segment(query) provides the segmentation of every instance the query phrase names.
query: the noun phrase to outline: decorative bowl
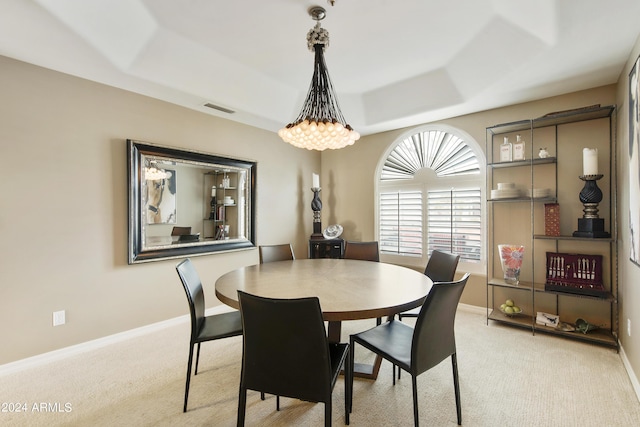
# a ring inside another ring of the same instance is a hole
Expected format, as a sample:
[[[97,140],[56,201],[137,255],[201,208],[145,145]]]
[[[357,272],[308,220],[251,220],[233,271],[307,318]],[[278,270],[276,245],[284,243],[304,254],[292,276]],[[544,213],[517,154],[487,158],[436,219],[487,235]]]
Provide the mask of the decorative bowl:
[[[500,311],[506,316],[510,317],[514,317],[523,315],[523,314],[522,310],[516,313],[517,312],[509,313],[505,312],[504,309],[500,308]]]
[[[337,224],[335,225],[331,225],[326,228],[323,232],[323,237],[326,239],[335,239],[339,237],[342,233],[343,232],[343,228],[341,225]]]

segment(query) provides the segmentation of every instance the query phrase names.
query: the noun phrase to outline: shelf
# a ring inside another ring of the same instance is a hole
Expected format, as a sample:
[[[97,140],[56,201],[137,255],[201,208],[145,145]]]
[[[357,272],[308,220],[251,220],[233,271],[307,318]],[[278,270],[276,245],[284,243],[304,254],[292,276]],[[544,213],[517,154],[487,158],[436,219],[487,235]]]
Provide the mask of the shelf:
[[[612,237],[604,238],[575,237],[566,235],[564,236],[557,236],[537,235],[533,235],[534,239],[545,240],[571,240],[578,241],[601,242],[613,242],[614,240]]]
[[[501,124],[497,125],[487,128],[487,131],[492,133],[494,135],[510,133],[525,131],[529,131],[532,126],[531,120],[523,120],[519,121]]]
[[[522,281],[518,284],[507,283],[502,279],[496,278],[492,278],[488,280],[488,284],[492,286],[502,287],[507,288],[512,288],[526,290],[531,291],[533,288],[533,284],[529,282],[522,282]]]
[[[500,162],[488,164],[487,166],[498,169],[503,168],[522,167],[524,166],[529,167],[533,165],[548,164],[557,163],[557,157],[548,157],[546,158],[538,158],[520,161],[504,162]]]
[[[605,329],[597,329],[585,334],[575,331],[571,332],[567,331],[563,331],[552,327],[536,324],[532,316],[526,315],[514,316],[510,317],[505,315],[498,310],[492,310],[488,317],[489,320],[514,326],[534,330],[534,332],[541,332],[549,334],[557,335],[577,340],[591,342],[612,347],[617,348],[617,339],[612,333]]]
[[[613,347],[617,349],[618,346],[617,339],[609,330],[601,329],[592,330],[586,334],[576,331],[571,332],[567,331],[562,331],[556,328],[535,324],[534,328],[536,332],[542,332],[561,336],[577,340],[585,341]]]
[[[503,203],[508,202],[529,202],[533,201],[537,203],[557,203],[557,199],[554,197],[541,197],[537,198],[531,197],[516,197],[512,198],[499,198],[489,199],[486,201],[491,202]]]
[[[491,320],[512,325],[526,328],[531,329],[533,328],[533,317],[529,315],[524,314],[516,316],[507,316],[498,310],[492,310],[488,317]]]
[[[505,282],[503,279],[493,278],[487,281],[488,285],[498,287],[523,290],[530,291],[534,291],[538,293],[543,293],[576,298],[581,298],[606,302],[615,302],[614,294],[608,293],[606,297],[601,297],[589,295],[584,295],[559,291],[545,290],[545,283],[520,282],[518,285]]]
[[[574,110],[564,111],[553,113],[531,120],[525,120],[501,124],[487,128],[488,131],[495,135],[517,132],[528,131],[534,129],[596,119],[610,117],[615,110],[615,106],[608,106],[602,107],[598,105],[597,105]]]
[[[576,298],[580,298],[611,303],[616,301],[615,297],[609,292],[603,297],[589,295],[585,295],[577,293],[572,293],[559,291],[545,290],[543,284],[541,289],[537,286],[534,287],[535,292],[550,294],[561,296]]]
[[[562,111],[555,113],[548,114],[533,120],[532,122],[534,130],[536,128],[546,127],[591,120],[602,118],[611,117],[615,109],[613,105],[602,107],[599,104],[591,106],[572,110]]]

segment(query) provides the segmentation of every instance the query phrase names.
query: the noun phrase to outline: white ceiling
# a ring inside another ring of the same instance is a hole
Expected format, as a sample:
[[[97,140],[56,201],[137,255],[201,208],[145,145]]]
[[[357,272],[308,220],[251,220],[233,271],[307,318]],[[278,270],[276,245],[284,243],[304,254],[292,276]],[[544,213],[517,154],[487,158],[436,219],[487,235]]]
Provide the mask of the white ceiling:
[[[331,42],[324,55],[346,120],[362,135],[586,89],[616,82],[639,34],[640,0],[336,0],[334,6],[322,0],[0,0],[0,54],[30,63],[138,93],[275,132],[297,116],[311,80],[314,56],[306,47],[306,33],[315,23],[306,12],[310,6],[321,5],[328,13],[321,25],[329,31]],[[207,102],[236,111],[232,115],[204,107]]]

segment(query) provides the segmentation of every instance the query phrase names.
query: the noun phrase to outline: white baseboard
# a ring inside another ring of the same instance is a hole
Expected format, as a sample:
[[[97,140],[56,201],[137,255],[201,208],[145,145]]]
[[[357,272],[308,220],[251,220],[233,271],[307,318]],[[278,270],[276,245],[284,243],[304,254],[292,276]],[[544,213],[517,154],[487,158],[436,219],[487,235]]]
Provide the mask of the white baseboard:
[[[2,365],[0,365],[0,377],[8,374],[43,365],[75,355],[110,345],[119,342],[164,329],[173,326],[190,321],[189,315],[185,315],[174,318],[104,337],[38,355]],[[206,310],[206,315],[212,315],[232,310],[223,304]]]
[[[638,399],[640,402],[640,383],[627,357],[623,347],[619,341],[619,353],[622,361],[632,385]]]

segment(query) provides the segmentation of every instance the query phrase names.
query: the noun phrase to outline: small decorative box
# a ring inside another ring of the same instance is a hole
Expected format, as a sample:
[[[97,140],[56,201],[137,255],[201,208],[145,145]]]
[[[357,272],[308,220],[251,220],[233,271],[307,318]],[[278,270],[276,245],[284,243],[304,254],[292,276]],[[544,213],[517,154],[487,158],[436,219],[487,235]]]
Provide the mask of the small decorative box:
[[[560,211],[559,204],[555,203],[545,204],[545,235],[550,236],[560,236]]]

